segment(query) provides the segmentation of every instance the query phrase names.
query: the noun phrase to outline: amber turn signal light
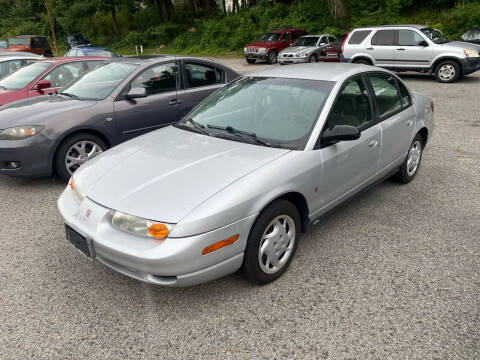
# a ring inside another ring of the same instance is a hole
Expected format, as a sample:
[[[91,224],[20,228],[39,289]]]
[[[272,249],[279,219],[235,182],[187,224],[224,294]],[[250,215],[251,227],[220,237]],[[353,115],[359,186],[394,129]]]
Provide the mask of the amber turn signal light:
[[[236,234],[236,235],[213,244],[208,246],[202,250],[202,255],[206,255],[217,250],[226,246],[232,245],[234,243],[238,240],[240,234]]]
[[[159,239],[163,239],[167,237],[169,233],[169,229],[168,228],[165,224],[160,223],[156,223],[151,225],[148,229],[149,233],[151,236]]]
[[[74,190],[75,185],[74,184],[74,180],[72,176],[70,183],[69,184],[72,191]]]

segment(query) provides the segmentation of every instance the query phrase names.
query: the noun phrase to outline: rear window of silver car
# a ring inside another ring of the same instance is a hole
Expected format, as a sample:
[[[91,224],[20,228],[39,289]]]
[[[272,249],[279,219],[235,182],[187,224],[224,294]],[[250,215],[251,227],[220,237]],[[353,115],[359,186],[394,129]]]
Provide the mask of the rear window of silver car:
[[[367,36],[371,33],[371,30],[357,30],[359,31],[355,31],[351,36],[348,42],[348,44],[354,44],[352,45],[359,44],[364,41]]]
[[[188,117],[205,126],[211,125],[223,127],[230,126],[238,130],[255,133],[257,137],[272,143],[289,145],[296,149],[304,148],[327,98],[336,82],[301,79],[258,77],[244,77],[217,91],[195,109]]]

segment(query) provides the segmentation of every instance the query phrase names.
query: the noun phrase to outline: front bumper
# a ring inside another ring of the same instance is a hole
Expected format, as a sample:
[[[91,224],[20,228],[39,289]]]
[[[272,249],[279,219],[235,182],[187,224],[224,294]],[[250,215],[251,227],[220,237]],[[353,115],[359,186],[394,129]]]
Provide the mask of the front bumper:
[[[285,64],[289,64],[308,63],[309,61],[309,56],[305,57],[288,57],[278,56],[277,61],[280,63]]]
[[[246,52],[248,53],[244,53],[245,60],[246,59],[264,60],[268,59],[267,58],[268,53],[260,53]]]
[[[243,254],[250,229],[255,219],[255,215],[206,233],[183,238],[168,238],[161,243],[149,238],[142,238],[117,230],[110,225],[109,216],[110,209],[102,206],[87,198],[80,202],[68,186],[58,200],[58,207],[65,223],[91,242],[95,258],[107,266],[127,276],[143,281],[159,285],[177,287],[191,286],[219,278],[235,272],[240,268],[243,260]],[[239,233],[239,239],[233,244],[206,255],[202,255],[202,250],[209,245],[230,237]]]
[[[42,141],[41,134],[22,140],[0,140],[0,173],[12,176],[23,176],[27,177],[34,176],[47,176],[51,175],[52,169],[50,156],[51,152],[51,149],[47,142]],[[19,163],[19,167],[13,168],[10,165],[11,162]]]
[[[472,58],[473,57],[469,57],[462,59],[462,61],[463,75],[467,75],[477,71],[480,70],[480,57]]]

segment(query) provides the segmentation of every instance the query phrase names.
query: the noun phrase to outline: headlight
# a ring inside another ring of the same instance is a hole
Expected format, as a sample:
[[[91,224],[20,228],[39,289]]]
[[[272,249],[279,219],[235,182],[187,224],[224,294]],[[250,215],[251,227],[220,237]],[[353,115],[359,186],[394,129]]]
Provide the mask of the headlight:
[[[73,177],[70,180],[69,185],[72,191],[77,198],[80,202],[84,200],[85,196],[84,193],[82,193],[78,185],[79,184],[76,184]]]
[[[267,49],[263,47],[264,48],[259,48],[258,51],[260,53],[265,53]]]
[[[173,228],[174,224],[161,223],[126,214],[118,211],[111,211],[111,222],[112,226],[119,230],[138,236],[163,240],[168,237],[169,233]]]
[[[464,49],[464,52],[467,57],[479,57],[479,53],[474,49]]]
[[[248,50],[246,46],[244,49],[244,52],[247,52]]]
[[[19,140],[27,138],[35,135],[41,131],[44,127],[42,126],[23,126],[19,127],[16,127],[8,128],[4,130],[0,131],[0,140]]]

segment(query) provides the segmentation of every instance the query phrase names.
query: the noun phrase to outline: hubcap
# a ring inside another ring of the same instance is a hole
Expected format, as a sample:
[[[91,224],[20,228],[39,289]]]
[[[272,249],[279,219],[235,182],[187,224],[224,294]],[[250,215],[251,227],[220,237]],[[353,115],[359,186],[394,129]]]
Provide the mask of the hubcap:
[[[454,66],[453,66],[449,64],[442,66],[439,71],[439,77],[443,80],[447,81],[452,79],[455,75],[455,70]]]
[[[420,162],[422,152],[421,145],[419,141],[415,141],[410,148],[407,160],[407,173],[409,176],[413,176],[417,170]]]
[[[261,270],[265,273],[270,274],[274,274],[284,267],[290,257],[295,243],[295,224],[292,218],[287,215],[281,215],[272,220],[263,234],[260,244],[258,255],[258,259]]]
[[[66,168],[69,174],[71,175],[83,164],[104,151],[99,145],[94,142],[90,141],[80,141],[71,146],[67,152],[65,162]]]

